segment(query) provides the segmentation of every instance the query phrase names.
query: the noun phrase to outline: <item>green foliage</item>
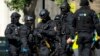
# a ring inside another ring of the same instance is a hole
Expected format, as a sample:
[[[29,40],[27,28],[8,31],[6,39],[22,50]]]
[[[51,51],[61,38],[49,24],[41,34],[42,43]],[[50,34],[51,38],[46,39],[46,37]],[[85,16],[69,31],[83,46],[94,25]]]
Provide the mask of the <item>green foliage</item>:
[[[59,6],[66,0],[55,0],[55,3]],[[68,0],[67,0],[65,1],[70,1]]]
[[[11,10],[15,10],[20,11],[18,10],[23,10],[24,6],[29,5],[31,0],[14,0],[8,1],[10,0],[5,0],[5,2],[7,5]]]
[[[55,2],[58,6],[62,4],[64,0],[55,0]]]
[[[97,14],[97,15],[100,20],[100,13]]]

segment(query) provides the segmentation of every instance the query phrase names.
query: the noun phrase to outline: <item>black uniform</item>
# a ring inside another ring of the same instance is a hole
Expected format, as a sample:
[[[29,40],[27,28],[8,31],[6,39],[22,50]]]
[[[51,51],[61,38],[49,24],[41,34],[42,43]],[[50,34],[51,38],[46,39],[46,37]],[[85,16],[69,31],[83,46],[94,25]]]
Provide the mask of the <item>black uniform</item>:
[[[74,17],[73,19],[73,14],[74,13],[70,12],[70,7],[68,3],[66,2],[65,2],[60,6],[61,12],[60,17],[62,18],[60,18],[62,25],[65,24],[66,27],[64,28],[67,28],[66,31],[69,31],[67,30],[70,29],[69,32],[70,31],[72,35],[71,35],[72,37],[73,35],[72,40],[74,36],[74,31],[73,33],[74,30],[72,26],[72,24]],[[64,27],[62,27],[63,29]]]
[[[25,19],[25,24],[21,26],[19,30],[21,31],[19,31],[20,35],[20,38],[22,43],[21,48],[20,52],[21,50],[21,55],[27,56],[30,55],[28,56],[33,56],[34,54],[33,50],[34,52],[33,47],[33,42],[32,44],[33,40],[32,38],[34,37],[31,37],[33,29],[32,30],[32,25],[34,21],[34,18],[30,16],[26,16]]]
[[[61,45],[65,52],[65,54],[66,54],[70,55],[67,53],[71,53],[69,52],[66,53],[66,50],[65,50],[67,46],[66,40],[68,40],[66,39],[73,36],[74,38],[74,30],[72,26],[73,16],[73,15],[70,11],[70,7],[68,3],[66,2],[64,2],[60,7],[61,11],[60,18],[60,33],[61,41]]]
[[[51,20],[49,16],[49,12],[45,9],[43,9],[42,11],[41,9],[40,16],[42,18],[42,22],[41,22],[38,24],[36,29],[34,33],[35,37],[36,35],[40,38],[38,39],[39,41],[39,56],[49,56],[50,52],[51,49],[51,52],[54,51],[54,43],[53,45],[54,41],[55,31],[54,29],[55,25],[53,22],[53,20]],[[46,40],[50,46],[49,48],[47,44],[46,44]]]
[[[57,23],[55,23],[56,25],[56,36],[57,42],[61,44],[62,50],[63,48],[62,53],[63,51],[65,52],[61,54],[61,56],[65,53],[66,55],[66,50],[65,50],[67,46],[66,40],[68,40],[66,39],[73,36],[74,37],[74,30],[71,25],[68,24],[66,20],[66,22],[62,21],[61,22],[61,15],[59,15],[60,19],[60,20],[55,20],[57,19],[53,20]],[[67,19],[67,16],[66,16],[64,17],[63,18],[63,19]],[[70,53],[68,50],[67,54]],[[73,35],[72,34],[73,32]]]
[[[56,29],[55,27],[56,34],[55,39],[56,37],[55,46],[56,47],[54,53],[53,51],[54,55],[55,56],[64,56],[64,49],[63,49],[61,44],[62,42],[61,43],[62,35],[61,31],[62,29],[61,20],[61,16],[60,15],[56,15],[54,19],[55,24],[56,26],[55,25]]]
[[[61,19],[60,20],[61,16],[60,15],[56,15],[54,19],[55,24],[56,26],[55,25],[56,29],[55,28],[56,32],[56,37],[59,43],[61,43],[61,29],[62,31]]]
[[[91,53],[91,46],[94,33],[94,31],[97,27],[97,25],[99,22],[99,21],[96,14],[94,10],[90,9],[89,5],[88,7],[89,3],[88,0],[86,0],[83,2],[82,3],[83,0],[82,0],[80,4],[82,7],[76,11],[75,16],[73,23],[74,28],[75,27],[77,33],[78,31],[78,41],[77,42],[79,46],[79,56],[92,56]],[[100,35],[98,31],[97,30],[98,35]]]
[[[18,32],[20,31],[18,31],[20,26],[22,25],[19,23],[20,14],[16,13],[18,12],[13,12],[15,13],[12,13],[11,18],[11,23],[7,25],[7,27],[5,31],[5,35],[7,39],[8,43],[8,46],[9,50],[8,48],[9,52],[9,56],[18,56],[19,54],[20,47],[21,45],[20,38]]]

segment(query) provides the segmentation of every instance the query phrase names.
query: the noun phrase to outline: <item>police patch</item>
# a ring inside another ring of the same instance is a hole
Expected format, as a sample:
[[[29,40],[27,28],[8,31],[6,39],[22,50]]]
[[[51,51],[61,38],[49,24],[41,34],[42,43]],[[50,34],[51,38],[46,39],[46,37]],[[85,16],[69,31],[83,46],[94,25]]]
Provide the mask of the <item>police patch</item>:
[[[86,16],[88,14],[84,13],[80,13],[82,14],[79,14],[79,16]]]

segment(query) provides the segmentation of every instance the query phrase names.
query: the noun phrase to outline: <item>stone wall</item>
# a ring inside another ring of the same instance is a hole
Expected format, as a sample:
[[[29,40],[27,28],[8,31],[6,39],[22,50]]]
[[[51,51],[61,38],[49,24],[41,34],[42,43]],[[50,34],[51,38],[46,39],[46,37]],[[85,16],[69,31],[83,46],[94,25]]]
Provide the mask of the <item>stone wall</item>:
[[[50,12],[50,15],[52,19],[56,16],[55,15],[60,13],[59,7],[53,2],[50,0],[45,0],[46,10],[47,8]],[[97,12],[98,14],[100,11],[100,7],[99,9],[100,5],[100,0],[96,0],[92,3],[89,4],[91,4],[91,8]],[[38,15],[40,11],[42,8],[42,0],[38,0],[38,1],[35,13],[36,13],[36,16],[39,17]],[[79,7],[79,1],[81,0],[74,0],[76,5],[77,10]],[[69,0],[70,3],[72,0]]]
[[[94,10],[97,12],[95,13],[100,13],[100,0],[94,0],[94,2],[92,3],[90,3],[90,7]],[[80,6],[79,5],[80,0],[75,0],[77,8],[77,10]]]
[[[60,10],[59,12],[59,7],[53,2],[49,0],[45,0],[45,7],[50,13],[51,18],[54,19],[55,15],[58,14],[59,14]],[[39,13],[42,8],[42,0],[38,0],[35,12],[36,16],[39,17]]]
[[[98,13],[100,13],[100,0],[95,0],[91,5],[92,10],[93,9]]]

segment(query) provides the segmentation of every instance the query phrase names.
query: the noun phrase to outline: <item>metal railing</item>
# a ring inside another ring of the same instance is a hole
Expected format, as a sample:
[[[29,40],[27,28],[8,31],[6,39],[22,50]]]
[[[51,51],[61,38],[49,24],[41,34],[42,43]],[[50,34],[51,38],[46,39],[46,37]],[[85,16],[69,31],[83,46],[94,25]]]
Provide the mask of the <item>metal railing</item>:
[[[0,37],[0,56],[8,56],[8,51],[6,38],[4,37]]]

